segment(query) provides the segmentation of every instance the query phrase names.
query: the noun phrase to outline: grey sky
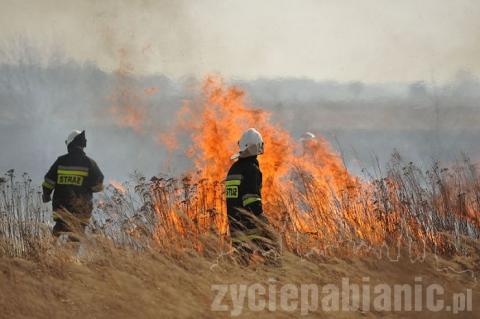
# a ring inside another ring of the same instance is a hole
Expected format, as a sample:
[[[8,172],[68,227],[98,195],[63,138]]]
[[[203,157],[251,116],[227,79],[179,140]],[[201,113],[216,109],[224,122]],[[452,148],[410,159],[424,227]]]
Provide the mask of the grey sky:
[[[46,59],[57,53],[78,61],[94,61],[103,70],[112,70],[127,65],[132,66],[137,73],[161,73],[174,77],[193,75],[200,76],[210,72],[218,72],[229,78],[285,77],[289,76],[344,81],[363,81],[370,82],[431,80],[432,73],[437,82],[452,78],[458,70],[467,70],[476,75],[480,75],[480,1],[458,0],[406,0],[400,1],[362,0],[308,1],[304,0],[180,1],[113,1],[66,1],[42,0],[20,1],[0,0],[0,59],[11,62],[18,58],[18,39],[37,47]]]

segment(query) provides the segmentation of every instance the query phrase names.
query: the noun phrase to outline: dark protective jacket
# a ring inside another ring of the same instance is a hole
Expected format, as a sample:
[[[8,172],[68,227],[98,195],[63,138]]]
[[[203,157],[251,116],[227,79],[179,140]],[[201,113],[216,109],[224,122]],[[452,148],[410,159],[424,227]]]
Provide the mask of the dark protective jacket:
[[[46,175],[42,185],[44,194],[48,196],[54,191],[52,205],[54,211],[63,208],[74,214],[78,214],[89,219],[93,208],[92,201],[92,193],[101,191],[103,188],[103,181],[104,177],[94,160],[88,157],[81,148],[71,148],[68,153],[59,157],[51,167]]]
[[[242,213],[242,209],[251,212],[257,217],[261,217],[263,213],[261,197],[262,181],[262,175],[256,155],[251,157],[241,158],[233,164],[228,173],[226,180],[226,189],[227,211],[228,218],[231,231],[238,230],[253,229],[257,227],[248,216]]]

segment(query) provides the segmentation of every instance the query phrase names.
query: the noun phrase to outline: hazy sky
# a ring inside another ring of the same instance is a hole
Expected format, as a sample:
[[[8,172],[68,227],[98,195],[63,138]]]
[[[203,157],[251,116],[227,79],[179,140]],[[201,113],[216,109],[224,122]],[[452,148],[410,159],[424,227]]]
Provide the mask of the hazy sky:
[[[138,73],[162,73],[174,77],[193,75],[200,76],[210,72],[218,72],[229,78],[285,77],[289,76],[342,81],[364,81],[368,82],[432,80],[443,81],[451,78],[460,70],[466,70],[480,76],[480,1],[470,0],[318,0],[314,1],[300,0],[241,0],[235,1],[219,0],[129,1],[107,0],[98,1],[0,0],[0,60],[13,61],[23,54],[21,50],[26,43],[38,49],[43,57],[62,56],[79,61],[93,61],[105,70],[113,70],[119,67],[131,67]]]

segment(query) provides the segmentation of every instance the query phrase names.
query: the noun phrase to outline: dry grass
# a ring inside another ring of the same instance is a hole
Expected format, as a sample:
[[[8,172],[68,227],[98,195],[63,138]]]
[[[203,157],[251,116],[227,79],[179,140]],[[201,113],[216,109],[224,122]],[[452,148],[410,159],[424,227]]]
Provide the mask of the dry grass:
[[[36,257],[38,253],[45,249],[44,244],[50,237],[50,232],[48,228],[48,223],[51,214],[41,202],[41,195],[37,187],[32,187],[31,180],[25,172],[21,177],[21,181],[16,181],[14,171],[10,169],[0,181],[0,255],[15,256],[23,256]]]
[[[346,276],[357,282],[364,276],[370,276],[381,282],[409,282],[414,275],[425,276],[428,281],[444,284],[451,293],[467,287],[474,287],[474,301],[480,292],[472,282],[479,270],[479,234],[480,191],[476,169],[466,158],[448,169],[435,165],[424,173],[411,163],[404,163],[396,153],[383,177],[366,174],[369,180],[360,186],[332,192],[329,200],[315,189],[315,181],[299,172],[297,181],[301,184],[296,194],[278,194],[275,201],[266,205],[269,219],[280,239],[283,253],[283,267],[272,267],[256,262],[245,268],[232,251],[225,235],[225,215],[221,183],[205,185],[191,177],[182,179],[156,178],[149,181],[139,175],[121,188],[110,186],[97,201],[97,207],[86,235],[81,237],[81,245],[54,241],[49,234],[50,216],[37,191],[25,174],[16,182],[13,170],[0,180],[0,303],[3,316],[19,318],[91,318],[226,317],[225,313],[211,312],[212,283],[267,283],[270,277],[281,283],[330,283]],[[403,318],[409,314],[371,312],[362,316]],[[261,313],[266,317],[294,317],[299,314],[277,313]],[[355,312],[334,314],[340,318],[355,318],[361,314]],[[387,256],[387,251],[393,256],[401,251],[401,258],[393,263]],[[214,198],[202,199],[213,186]],[[317,314],[316,317],[330,318],[333,314]],[[431,316],[427,313],[417,313],[414,317]],[[259,316],[246,311],[244,317]],[[213,201],[218,203],[215,208],[207,205]],[[447,318],[449,313],[437,315]]]
[[[269,285],[273,278],[277,284],[339,284],[342,277],[347,277],[353,282],[361,282],[361,277],[370,276],[374,283],[411,283],[414,276],[423,276],[425,284],[439,283],[446,287],[446,294],[462,291],[467,287],[473,287],[473,301],[478,300],[480,292],[473,283],[470,274],[440,270],[447,267],[458,270],[468,267],[478,267],[479,258],[435,258],[430,254],[421,262],[411,263],[407,252],[403,251],[398,262],[392,262],[384,257],[328,257],[311,256],[307,259],[288,253],[284,255],[282,268],[268,267],[260,263],[246,268],[238,265],[228,257],[220,258],[199,254],[196,250],[188,249],[176,255],[162,253],[155,249],[146,249],[141,252],[128,248],[116,248],[108,241],[91,237],[82,242],[81,256],[78,255],[78,246],[73,244],[58,246],[47,251],[42,257],[35,261],[7,258],[0,258],[0,305],[3,317],[8,318],[220,318],[229,317],[229,313],[212,311],[210,307],[214,296],[210,285],[237,283],[245,284],[258,283]],[[337,313],[316,313],[306,317],[331,318],[385,317],[390,318],[429,318],[432,314],[427,312],[413,313],[391,312],[365,312],[354,311]],[[290,313],[282,311],[256,313],[245,309],[239,318],[289,318],[301,316],[299,312]],[[474,312],[466,314],[463,318],[474,318],[479,309],[474,302]],[[436,318],[450,318],[451,313],[435,313]],[[478,244],[470,249],[478,249]]]
[[[366,173],[366,182],[346,185],[344,189],[331,189],[330,195],[318,190],[314,178],[303,172],[294,170],[291,177],[297,185],[289,194],[274,194],[273,200],[264,205],[271,224],[281,239],[283,249],[301,255],[308,253],[313,249],[320,250],[325,253],[334,248],[336,252],[347,243],[372,247],[392,246],[400,242],[405,245],[415,243],[437,253],[452,254],[463,254],[463,238],[480,239],[480,186],[475,166],[466,158],[448,168],[441,168],[436,164],[424,173],[412,163],[404,163],[398,154],[394,154],[384,177]],[[165,177],[153,178],[149,181],[137,174],[131,182],[115,187],[111,184],[97,201],[96,209],[88,231],[109,239],[117,246],[127,246],[142,250],[153,245],[165,252],[177,252],[188,247],[202,252],[207,242],[225,250],[227,246],[227,224],[222,182],[209,183],[191,176],[179,180]],[[12,169],[0,181],[0,248],[3,255],[28,257],[36,254],[51,239],[49,233],[50,213],[47,205],[41,203],[39,189],[32,186],[27,174],[23,174],[20,181],[16,180]]]

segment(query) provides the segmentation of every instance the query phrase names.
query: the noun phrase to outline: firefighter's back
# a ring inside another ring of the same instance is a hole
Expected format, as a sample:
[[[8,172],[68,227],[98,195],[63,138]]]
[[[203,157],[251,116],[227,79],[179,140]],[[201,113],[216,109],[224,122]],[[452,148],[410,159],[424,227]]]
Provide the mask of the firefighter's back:
[[[90,158],[80,149],[74,149],[68,153],[59,157],[47,175],[51,180],[55,181],[55,188],[53,196],[53,209],[56,210],[62,208],[69,210],[69,212],[90,215],[92,208],[92,195],[97,185],[101,185],[103,181],[103,176],[94,160]]]

